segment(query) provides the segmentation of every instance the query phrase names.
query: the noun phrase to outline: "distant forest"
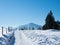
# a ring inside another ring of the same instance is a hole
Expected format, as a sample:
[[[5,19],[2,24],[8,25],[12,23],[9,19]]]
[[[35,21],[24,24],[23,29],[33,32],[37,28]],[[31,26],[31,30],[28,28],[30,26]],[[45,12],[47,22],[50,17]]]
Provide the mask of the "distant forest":
[[[45,18],[45,23],[42,28],[43,30],[52,29],[60,30],[60,21],[57,20],[56,22],[52,12],[51,10],[47,15],[46,20]]]

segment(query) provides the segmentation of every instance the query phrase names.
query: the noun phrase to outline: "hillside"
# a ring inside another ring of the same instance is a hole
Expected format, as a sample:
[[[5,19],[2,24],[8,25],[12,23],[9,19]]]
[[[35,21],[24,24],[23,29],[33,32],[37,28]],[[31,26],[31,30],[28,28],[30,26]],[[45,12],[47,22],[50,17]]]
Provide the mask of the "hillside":
[[[31,23],[27,23],[29,24],[22,25],[17,27],[18,30],[41,30],[42,28],[43,27],[37,24]]]

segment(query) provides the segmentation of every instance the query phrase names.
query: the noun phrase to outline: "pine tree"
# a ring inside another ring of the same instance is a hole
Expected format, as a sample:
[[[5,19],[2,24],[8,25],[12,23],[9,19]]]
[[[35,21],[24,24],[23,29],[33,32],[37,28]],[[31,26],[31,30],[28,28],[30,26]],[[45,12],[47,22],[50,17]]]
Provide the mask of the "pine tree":
[[[52,23],[56,22],[55,21],[55,19],[54,19],[52,11],[50,11],[47,16],[45,20],[45,21],[47,24]]]
[[[60,21],[56,21],[56,22],[58,25],[58,30],[60,30]]]
[[[56,23],[54,18],[53,15],[52,11],[50,11],[47,16],[45,20],[45,26],[44,24],[43,29],[57,29],[58,27],[57,23]]]

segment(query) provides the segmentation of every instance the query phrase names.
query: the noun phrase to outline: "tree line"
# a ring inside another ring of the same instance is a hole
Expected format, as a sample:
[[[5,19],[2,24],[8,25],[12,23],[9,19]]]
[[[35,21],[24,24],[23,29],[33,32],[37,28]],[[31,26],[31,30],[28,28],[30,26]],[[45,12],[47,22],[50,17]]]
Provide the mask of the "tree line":
[[[55,21],[55,19],[51,10],[47,15],[46,20],[45,18],[45,23],[42,28],[43,30],[52,29],[60,30],[60,21]]]

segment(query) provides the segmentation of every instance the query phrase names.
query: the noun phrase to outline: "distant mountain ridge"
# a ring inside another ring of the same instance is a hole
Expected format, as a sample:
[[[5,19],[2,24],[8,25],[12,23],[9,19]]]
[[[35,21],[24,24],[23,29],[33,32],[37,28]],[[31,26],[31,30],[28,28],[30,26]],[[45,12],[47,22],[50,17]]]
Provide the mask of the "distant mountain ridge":
[[[34,23],[27,23],[29,24],[22,25],[17,27],[17,29],[22,30],[41,30],[42,26],[39,25]]]

